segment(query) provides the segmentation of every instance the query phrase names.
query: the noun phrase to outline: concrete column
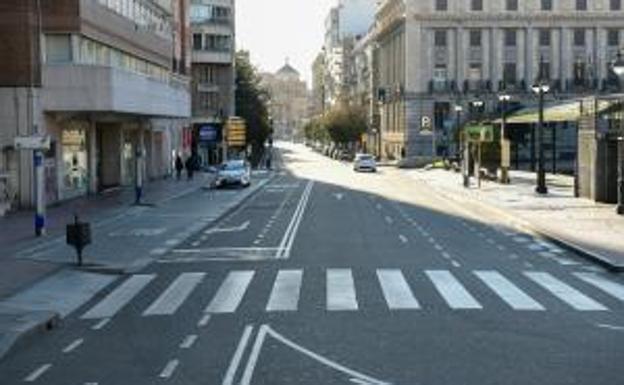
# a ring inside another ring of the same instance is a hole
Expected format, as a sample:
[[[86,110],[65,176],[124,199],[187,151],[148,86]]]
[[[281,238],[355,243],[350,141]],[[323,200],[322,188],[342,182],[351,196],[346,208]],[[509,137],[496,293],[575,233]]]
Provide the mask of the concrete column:
[[[533,27],[529,27],[526,31],[527,39],[526,37],[525,60],[525,78],[528,86],[530,86],[534,80],[537,73],[536,66],[538,60],[536,60],[537,56],[538,56],[539,44],[537,40],[537,35],[536,31]]]
[[[491,41],[491,29],[483,29],[482,32],[482,76],[483,80],[492,80],[492,71],[491,67],[493,62],[492,58]]]
[[[457,84],[457,63],[458,63],[457,59],[458,53],[455,49],[457,40],[457,36],[454,30],[449,29],[445,32],[447,32],[447,44],[448,64],[448,68],[447,68],[449,80],[454,80]]]
[[[503,57],[503,37],[502,30],[497,28],[492,28],[492,56],[491,54],[492,61],[492,76],[493,90],[498,91],[499,89],[499,81],[502,79],[503,65],[502,61]]]
[[[604,28],[600,28],[596,30],[596,59],[595,66],[596,64],[595,72],[599,80],[605,79],[607,76],[607,64],[608,60],[607,55],[607,30]]]
[[[526,60],[526,48],[528,41],[526,34],[526,29],[518,29],[517,32],[517,69],[516,67],[517,78],[519,82],[523,80],[527,81],[526,76],[526,69],[527,65]]]
[[[573,54],[572,49],[572,38],[573,34],[571,29],[567,28],[562,30],[562,37],[560,46],[561,48],[560,64],[562,79],[562,84],[565,84],[566,81],[571,79],[572,77]]]
[[[88,190],[89,194],[96,194],[98,189],[98,172],[97,168],[99,153],[98,155],[97,140],[97,130],[95,121],[91,118],[89,121],[89,128],[87,133],[88,163],[88,175],[89,179]]]
[[[456,35],[456,49],[457,55],[456,59],[457,61],[456,76],[458,89],[463,89],[464,81],[466,77],[466,65],[468,60],[467,43],[467,36],[466,31],[463,27],[458,27],[454,32]]]
[[[552,56],[551,65],[552,79],[558,79],[563,83],[564,82],[562,69],[561,64],[561,56],[562,51],[561,47],[562,41],[562,35],[560,29],[553,29],[551,32],[551,58]]]

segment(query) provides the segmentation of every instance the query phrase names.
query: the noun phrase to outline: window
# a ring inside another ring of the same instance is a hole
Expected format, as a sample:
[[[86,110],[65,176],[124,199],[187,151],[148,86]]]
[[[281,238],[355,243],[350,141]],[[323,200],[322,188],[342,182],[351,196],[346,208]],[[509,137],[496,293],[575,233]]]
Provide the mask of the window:
[[[517,36],[516,31],[515,29],[506,29],[504,32],[504,38],[505,46],[508,47],[515,47],[517,42],[516,40]]]
[[[551,45],[551,33],[549,29],[541,29],[539,32],[539,42],[540,46],[545,47],[550,47]]]
[[[202,35],[200,34],[193,34],[193,49],[196,50],[200,50],[203,48],[202,39]]]
[[[437,11],[447,11],[448,9],[448,1],[446,0],[436,0],[435,5],[436,12]]]
[[[544,11],[551,11],[553,8],[553,4],[552,0],[541,0],[541,9]]]
[[[619,34],[619,30],[615,29],[611,29],[607,31],[607,44],[610,46],[615,47],[619,46],[619,42],[620,38]]]
[[[64,63],[68,63],[72,62],[72,53],[70,35],[45,35],[45,58],[47,63],[55,64]]]
[[[585,45],[585,30],[583,29],[575,29],[573,33],[573,40],[574,46],[579,47],[584,47]]]
[[[439,83],[446,83],[447,77],[447,69],[445,65],[437,65],[435,66],[433,76],[434,82]]]
[[[507,85],[515,85],[516,83],[516,63],[508,62],[509,63],[504,63],[503,70],[503,80],[506,86]]]
[[[576,0],[576,10],[580,11],[584,11],[587,10],[587,0]]]
[[[583,86],[585,83],[586,65],[583,61],[578,61],[574,63],[573,71],[574,81],[574,85],[579,86]]]
[[[436,47],[446,47],[447,45],[447,35],[446,30],[436,30],[434,36],[435,43],[434,43]]]
[[[482,11],[483,9],[483,0],[472,0],[471,5],[471,10],[474,11]]]
[[[613,10],[621,10],[621,0],[610,0],[610,9]]]
[[[518,0],[506,0],[506,10],[509,11],[517,11],[518,9]]]
[[[481,30],[472,30],[471,29],[469,38],[470,40],[470,46],[473,47],[480,47],[482,43],[482,35]]]
[[[540,60],[538,71],[538,76],[540,80],[542,80],[546,81],[550,80],[550,72],[551,66],[549,62],[541,61]]]

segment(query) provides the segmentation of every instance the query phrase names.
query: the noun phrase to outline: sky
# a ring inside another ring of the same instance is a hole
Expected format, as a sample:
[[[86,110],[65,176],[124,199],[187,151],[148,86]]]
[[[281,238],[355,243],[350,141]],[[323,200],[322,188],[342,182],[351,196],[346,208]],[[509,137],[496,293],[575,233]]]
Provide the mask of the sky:
[[[262,71],[274,72],[283,66],[287,57],[290,64],[301,73],[303,79],[310,84],[311,78],[311,66],[314,59],[322,48],[324,36],[324,21],[335,0],[236,0],[237,38],[237,49],[244,49],[250,51],[252,62]]]

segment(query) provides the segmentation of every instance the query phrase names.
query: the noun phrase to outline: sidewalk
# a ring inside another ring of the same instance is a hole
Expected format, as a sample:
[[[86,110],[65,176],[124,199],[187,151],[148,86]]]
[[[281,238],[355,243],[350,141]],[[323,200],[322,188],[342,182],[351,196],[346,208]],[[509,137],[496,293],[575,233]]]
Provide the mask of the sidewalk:
[[[47,236],[38,239],[33,236],[32,221],[30,213],[18,213],[0,220],[0,359],[16,344],[29,339],[82,305],[122,274],[136,272],[192,235],[230,212],[270,181],[274,173],[253,172],[251,188],[239,190],[204,190],[213,175],[200,173],[193,182],[168,180],[153,182],[145,191],[145,201],[149,206],[133,206],[134,194],[133,190],[123,190],[102,196],[79,199],[48,210],[49,231]],[[91,221],[93,243],[85,249],[85,268],[74,267],[75,251],[65,244],[65,225],[73,220],[73,215],[78,210],[81,219]]]
[[[616,215],[614,205],[600,204],[587,199],[575,198],[573,190],[573,177],[547,174],[548,196],[540,196],[534,192],[536,175],[530,172],[511,171],[511,185],[503,185],[493,182],[483,181],[481,189],[477,189],[475,178],[470,189],[463,188],[460,174],[444,170],[434,169],[432,170],[415,170],[405,171],[408,175],[429,185],[438,193],[450,199],[470,203],[485,209],[495,210],[498,215],[506,215],[511,223],[528,229],[554,241],[575,250],[584,256],[615,271],[624,271],[624,217]]]

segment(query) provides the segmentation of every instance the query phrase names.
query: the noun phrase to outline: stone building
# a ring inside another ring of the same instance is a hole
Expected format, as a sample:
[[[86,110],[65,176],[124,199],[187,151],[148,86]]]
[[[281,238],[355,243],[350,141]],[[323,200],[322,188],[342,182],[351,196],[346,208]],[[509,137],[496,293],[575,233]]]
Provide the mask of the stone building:
[[[309,103],[309,95],[305,81],[301,80],[299,72],[287,63],[274,74],[268,73],[261,74],[262,81],[262,85],[270,94],[269,112],[273,120],[274,138],[281,140],[298,140],[303,138],[303,127],[305,122],[309,115],[308,109]]]
[[[553,89],[548,99],[563,99],[586,94],[609,92],[618,84],[609,68],[622,44],[624,25],[624,11],[621,0],[385,0],[376,15],[377,40],[379,47],[379,94],[383,104],[380,111],[384,153],[389,157],[404,158],[406,163],[416,164],[432,160],[432,156],[454,152],[455,105],[463,105],[462,121],[470,117],[469,101],[480,100],[485,101],[485,114],[498,114],[498,96],[504,93],[512,96],[512,104],[520,106],[536,103],[530,87],[541,72]]]
[[[193,52],[192,57],[192,109],[194,133],[193,140],[193,148],[200,156],[204,163],[216,163],[221,160],[224,147],[222,140],[223,123],[227,117],[235,115],[235,0],[192,0],[191,11]]]
[[[190,115],[189,72],[186,4],[184,0],[95,0],[91,1],[71,0],[40,1],[30,0],[4,0],[0,5],[0,35],[7,38],[0,39],[0,119],[0,185],[0,200],[9,200],[12,206],[28,207],[34,205],[33,151],[17,150],[14,145],[15,137],[46,136],[51,137],[51,146],[43,161],[45,171],[44,186],[46,202],[51,203],[134,183],[136,170],[140,169],[150,178],[162,177],[170,172],[174,152],[183,150],[183,129],[188,126]]]

